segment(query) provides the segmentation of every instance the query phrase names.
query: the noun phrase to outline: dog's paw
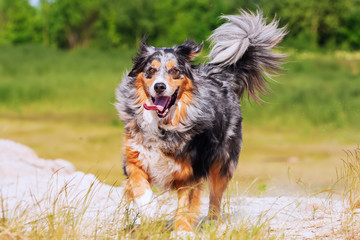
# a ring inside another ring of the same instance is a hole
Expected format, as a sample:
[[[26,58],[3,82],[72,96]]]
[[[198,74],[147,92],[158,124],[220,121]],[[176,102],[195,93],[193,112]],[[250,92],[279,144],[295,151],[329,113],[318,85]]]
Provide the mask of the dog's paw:
[[[151,189],[147,189],[144,194],[140,196],[135,198],[134,201],[136,205],[138,208],[142,208],[147,205],[151,203],[153,200],[153,193]]]
[[[148,191],[147,189],[143,195],[139,197],[134,199],[134,200],[136,207],[139,211],[140,216],[146,218],[154,218],[158,216],[159,214],[157,203],[153,196],[153,192],[149,189]]]

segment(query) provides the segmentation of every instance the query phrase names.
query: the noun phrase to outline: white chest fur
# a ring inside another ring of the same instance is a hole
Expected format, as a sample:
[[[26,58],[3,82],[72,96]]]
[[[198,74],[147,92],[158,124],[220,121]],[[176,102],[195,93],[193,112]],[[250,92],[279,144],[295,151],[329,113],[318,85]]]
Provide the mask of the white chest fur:
[[[143,169],[149,176],[151,180],[151,184],[156,186],[162,189],[168,189],[173,181],[173,177],[174,173],[181,170],[181,166],[175,162],[175,160],[164,155],[158,147],[157,144],[159,143],[155,143],[150,147],[146,147],[146,148],[142,145],[130,141],[130,145],[133,150],[139,152],[139,160],[142,164]]]
[[[149,111],[146,110],[142,112],[143,121],[141,121],[140,127],[143,129],[142,134],[143,134],[141,144],[135,140],[130,140],[128,143],[131,148],[135,151],[139,152],[139,161],[141,162],[143,170],[148,174],[151,180],[151,184],[163,189],[168,189],[173,181],[173,177],[174,173],[181,170],[181,166],[172,158],[165,156],[160,149],[161,144],[161,140],[158,138],[159,134],[159,119],[157,116],[155,111]]]

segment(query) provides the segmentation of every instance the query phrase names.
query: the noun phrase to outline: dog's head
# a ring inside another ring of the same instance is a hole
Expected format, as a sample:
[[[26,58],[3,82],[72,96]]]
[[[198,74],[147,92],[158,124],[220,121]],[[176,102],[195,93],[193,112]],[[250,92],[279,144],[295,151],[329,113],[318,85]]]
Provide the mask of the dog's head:
[[[168,116],[177,101],[180,101],[186,105],[191,102],[194,78],[191,67],[191,60],[201,52],[203,44],[199,45],[192,41],[188,40],[182,45],[169,48],[156,48],[151,46],[147,46],[143,39],[138,55],[134,59],[134,65],[128,76],[135,79],[135,85],[137,89],[137,104],[142,105],[146,111],[155,111],[160,119]],[[178,112],[172,111],[179,118],[186,112],[179,107]]]

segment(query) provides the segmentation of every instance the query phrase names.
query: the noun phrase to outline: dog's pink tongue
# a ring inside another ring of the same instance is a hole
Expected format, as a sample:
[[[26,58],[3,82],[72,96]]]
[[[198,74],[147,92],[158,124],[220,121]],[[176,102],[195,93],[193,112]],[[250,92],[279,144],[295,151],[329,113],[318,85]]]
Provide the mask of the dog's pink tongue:
[[[157,110],[161,112],[163,111],[168,101],[169,97],[161,96],[163,97],[156,97],[154,103],[154,105],[146,105],[148,104],[144,103],[144,105],[143,105],[146,110]]]

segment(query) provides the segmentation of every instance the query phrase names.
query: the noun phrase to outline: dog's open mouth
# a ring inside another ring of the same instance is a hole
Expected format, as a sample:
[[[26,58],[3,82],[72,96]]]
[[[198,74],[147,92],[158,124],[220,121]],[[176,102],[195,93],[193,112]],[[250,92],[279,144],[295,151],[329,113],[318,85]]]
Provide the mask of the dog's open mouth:
[[[163,118],[167,116],[169,112],[171,107],[175,104],[179,90],[179,87],[174,93],[172,96],[167,96],[153,97],[151,98],[154,104],[155,105],[147,105],[145,102],[144,105],[143,105],[146,110],[155,110],[160,118]]]

